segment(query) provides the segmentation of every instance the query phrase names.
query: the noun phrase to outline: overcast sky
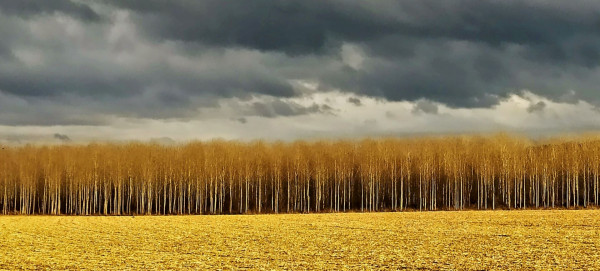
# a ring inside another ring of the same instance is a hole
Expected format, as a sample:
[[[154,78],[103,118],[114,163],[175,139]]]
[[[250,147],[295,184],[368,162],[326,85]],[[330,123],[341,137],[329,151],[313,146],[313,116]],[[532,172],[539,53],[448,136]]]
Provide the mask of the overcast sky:
[[[139,140],[180,141],[215,138],[238,139],[283,139],[326,138],[507,131],[538,135],[598,130],[600,122],[600,1],[529,0],[525,1],[468,1],[314,0],[282,1],[270,0],[132,1],[2,0],[0,4],[0,143],[52,142],[104,140]]]

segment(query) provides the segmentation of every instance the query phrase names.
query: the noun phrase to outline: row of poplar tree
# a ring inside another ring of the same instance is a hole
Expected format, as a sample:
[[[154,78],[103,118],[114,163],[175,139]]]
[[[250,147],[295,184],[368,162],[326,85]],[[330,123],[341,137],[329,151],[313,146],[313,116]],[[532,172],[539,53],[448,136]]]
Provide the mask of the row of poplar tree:
[[[539,142],[503,135],[488,137],[465,136],[412,139],[376,139],[356,141],[241,142],[227,141],[196,142],[173,146],[140,143],[5,147],[0,152],[0,213],[5,214],[66,214],[89,215],[162,214],[213,214],[374,211],[545,208],[571,208],[597,206],[599,202],[600,142],[592,138],[562,139]]]

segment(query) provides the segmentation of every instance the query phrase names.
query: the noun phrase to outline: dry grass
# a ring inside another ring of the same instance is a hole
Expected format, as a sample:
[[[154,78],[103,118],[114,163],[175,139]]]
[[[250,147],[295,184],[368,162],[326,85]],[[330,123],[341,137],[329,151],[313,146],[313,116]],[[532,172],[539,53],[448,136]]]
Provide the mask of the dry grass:
[[[205,269],[244,269],[415,269],[419,268],[432,269],[600,269],[600,210],[545,211],[484,211],[405,213],[369,213],[290,215],[203,216],[86,217],[76,216],[0,216],[0,269]]]

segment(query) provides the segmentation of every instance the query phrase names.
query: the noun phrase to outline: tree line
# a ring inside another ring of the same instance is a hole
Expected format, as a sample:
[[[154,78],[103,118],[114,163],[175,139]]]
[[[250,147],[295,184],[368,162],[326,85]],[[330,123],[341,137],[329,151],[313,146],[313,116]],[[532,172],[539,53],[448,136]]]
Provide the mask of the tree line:
[[[142,143],[4,147],[0,151],[0,213],[5,214],[68,214],[73,215],[190,214],[299,213],[319,212],[432,210],[555,208],[573,208],[595,206],[599,204],[600,154],[600,141],[593,138],[558,139],[539,142],[503,135],[486,137],[466,136],[401,139],[396,138],[303,142],[247,142],[225,141],[196,142],[172,146]]]

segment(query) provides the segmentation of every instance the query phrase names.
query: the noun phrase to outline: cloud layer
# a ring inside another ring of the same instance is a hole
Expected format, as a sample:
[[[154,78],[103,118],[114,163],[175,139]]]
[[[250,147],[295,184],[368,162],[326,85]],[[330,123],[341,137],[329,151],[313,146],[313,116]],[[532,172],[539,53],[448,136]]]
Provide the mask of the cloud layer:
[[[169,1],[35,1],[7,0],[0,5],[0,126],[66,127],[77,126],[116,127],[121,119],[129,120],[190,123],[215,120],[233,120],[232,125],[248,125],[257,117],[274,123],[278,118],[314,117],[324,120],[345,118],[345,106],[314,98],[335,93],[344,97],[344,104],[358,110],[368,108],[364,102],[370,99],[386,104],[409,103],[413,117],[432,118],[443,116],[444,108],[459,110],[493,109],[514,97],[538,96],[538,101],[530,101],[524,112],[539,116],[546,114],[552,103],[600,106],[600,18],[600,3],[596,1],[580,1],[575,4],[556,0],[510,1],[402,1],[316,0],[294,1],[241,0]],[[396,114],[388,112],[364,123],[373,126]],[[438,126],[431,120],[430,131],[437,132]],[[310,134],[314,127],[306,127],[306,134]]]

